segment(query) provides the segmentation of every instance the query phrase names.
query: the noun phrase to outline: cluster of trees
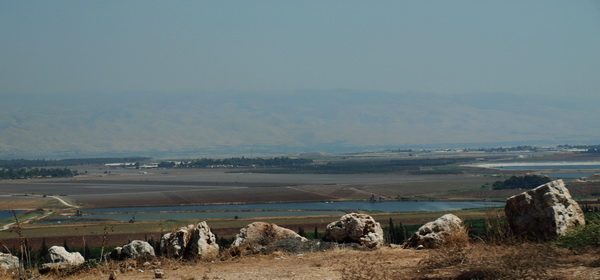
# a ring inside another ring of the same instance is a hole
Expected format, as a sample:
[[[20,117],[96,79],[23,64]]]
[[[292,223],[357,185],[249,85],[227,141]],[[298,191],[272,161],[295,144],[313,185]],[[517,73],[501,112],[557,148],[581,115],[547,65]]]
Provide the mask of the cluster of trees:
[[[568,148],[583,149],[586,151],[582,153],[600,153],[600,145],[560,145],[557,147],[562,148]]]
[[[590,146],[586,147],[586,152],[584,153],[600,153],[600,145],[593,145],[595,146]]]
[[[31,168],[33,169],[21,168],[13,169],[12,167],[7,169],[0,169],[0,179],[23,179],[41,177],[51,177],[55,178],[60,177],[71,177],[77,175],[77,171],[73,171],[67,168],[52,168],[48,169],[42,168]]]
[[[308,239],[315,240],[320,240],[323,236],[320,235],[317,226],[314,227],[314,231],[312,233],[308,232],[307,233],[301,225],[298,230],[298,235],[299,235]]]
[[[402,244],[409,238],[407,230],[400,221],[398,225],[395,225],[391,217],[390,216],[389,221],[389,222],[387,227],[383,227],[385,241],[389,244]]]
[[[14,168],[12,169],[21,168],[43,167],[66,166],[85,165],[98,164],[102,164],[118,162],[136,162],[151,159],[147,157],[125,157],[123,158],[78,158],[70,159],[50,160],[42,159],[32,160],[20,159],[0,160],[0,168]]]
[[[504,152],[525,151],[530,151],[534,152],[538,150],[538,148],[533,146],[525,145],[520,145],[522,146],[508,147],[502,147],[482,148],[467,148],[463,150],[466,151],[474,151],[493,152]]]
[[[268,167],[290,166],[299,165],[303,165],[312,163],[313,161],[309,159],[294,159],[287,157],[261,158],[256,158],[234,157],[236,158],[216,159],[199,159],[186,163],[182,163],[182,167],[198,167],[202,168],[210,166],[224,166],[245,167],[249,166]]]
[[[550,177],[538,175],[526,175],[524,176],[513,176],[506,180],[502,181],[497,181],[492,184],[492,189],[496,190],[507,189],[531,189],[551,181]]]
[[[405,153],[422,152],[431,152],[431,150],[421,149],[402,149],[401,148],[394,150],[390,150],[390,152]]]

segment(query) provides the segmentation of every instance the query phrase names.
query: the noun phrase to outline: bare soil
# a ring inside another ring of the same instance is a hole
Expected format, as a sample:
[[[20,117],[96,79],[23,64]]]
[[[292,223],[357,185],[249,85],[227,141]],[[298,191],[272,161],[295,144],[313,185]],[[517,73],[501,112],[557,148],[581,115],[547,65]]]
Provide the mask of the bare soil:
[[[463,260],[463,263],[453,263],[461,254],[449,256],[447,252],[432,250],[416,250],[385,247],[378,250],[370,251],[335,249],[330,251],[299,254],[287,254],[278,252],[268,255],[249,256],[209,262],[181,262],[163,259],[157,262],[146,263],[130,261],[112,263],[95,268],[82,270],[70,275],[45,275],[40,279],[75,279],[79,280],[98,279],[109,279],[110,274],[115,274],[117,279],[155,279],[155,268],[164,271],[164,279],[315,279],[492,279],[600,279],[600,267],[592,260],[598,261],[598,256],[591,252],[583,255],[564,254],[559,256],[543,256],[544,250],[538,254],[527,247],[528,252],[533,252],[528,258],[520,261],[521,268],[510,267],[514,262],[498,256],[498,249],[510,253],[516,253],[515,258],[520,257],[522,253],[511,251],[511,247],[500,247],[489,250],[475,246]],[[497,255],[492,257],[486,251]]]
[[[149,170],[147,174],[139,174],[128,169],[111,169],[111,176],[93,175],[92,170],[86,175],[68,179],[52,179],[0,181],[0,194],[16,200],[26,195],[57,195],[84,205],[88,208],[172,205],[187,205],[237,203],[256,203],[345,200],[368,200],[371,195],[380,196],[389,199],[422,195],[437,197],[455,189],[475,189],[493,179],[468,175],[417,175],[381,174],[271,174],[245,173],[229,173],[225,170],[187,169],[163,170]]]

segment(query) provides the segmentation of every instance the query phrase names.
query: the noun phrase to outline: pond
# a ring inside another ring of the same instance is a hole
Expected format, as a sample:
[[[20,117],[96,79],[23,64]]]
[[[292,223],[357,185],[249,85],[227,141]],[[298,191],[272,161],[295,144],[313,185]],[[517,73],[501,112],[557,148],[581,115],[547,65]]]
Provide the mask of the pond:
[[[296,203],[253,204],[221,205],[179,206],[104,208],[82,210],[83,216],[60,216],[47,219],[38,223],[53,224],[84,222],[108,220],[120,221],[177,220],[184,220],[195,219],[199,220],[210,219],[227,219],[242,218],[275,217],[311,216],[342,215],[350,211],[360,210],[365,211],[398,212],[427,211],[447,211],[471,208],[502,207],[505,203],[497,202],[457,201],[391,201],[389,202],[318,202]]]
[[[522,165],[518,166],[500,166],[495,168],[513,170],[568,170],[591,169],[591,170],[600,169],[600,165]]]
[[[0,210],[0,221],[5,219],[12,218],[13,218],[13,214],[12,210]],[[17,215],[25,211],[23,210],[15,210],[15,211]]]
[[[476,164],[471,166],[490,168],[503,169],[510,170],[575,170],[579,169],[590,170],[600,170],[600,161],[581,161],[579,162],[516,162],[494,163]]]
[[[543,172],[542,175],[545,175],[550,176],[556,178],[563,178],[567,179],[574,178],[583,178],[591,176],[597,173],[581,172],[567,172],[561,173]]]
[[[366,201],[353,201],[349,202],[321,202],[287,203],[240,204],[226,205],[209,205],[187,206],[173,206],[139,207],[109,208],[88,209],[81,211],[85,214],[106,213],[132,213],[165,212],[198,211],[221,211],[252,210],[338,210],[342,211],[355,210],[371,211],[394,212],[427,211],[443,211],[472,208],[495,207],[501,207],[505,203],[497,202],[465,201],[396,201],[378,202],[374,203]]]
[[[128,221],[132,220],[137,221],[164,220],[195,220],[218,219],[252,218],[259,217],[283,217],[306,216],[346,215],[344,211],[223,211],[213,212],[199,211],[197,212],[163,212],[159,213],[155,212],[147,213],[126,213],[104,214],[96,214],[80,216],[60,216],[47,219],[38,223],[47,224],[54,224],[84,222],[112,220],[115,221]]]

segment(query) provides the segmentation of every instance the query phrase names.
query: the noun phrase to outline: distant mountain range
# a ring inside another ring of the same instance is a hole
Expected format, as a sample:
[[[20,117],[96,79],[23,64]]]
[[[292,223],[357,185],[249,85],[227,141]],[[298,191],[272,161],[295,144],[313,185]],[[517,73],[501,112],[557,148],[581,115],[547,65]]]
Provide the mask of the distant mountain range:
[[[600,142],[600,98],[584,100],[565,97],[546,98],[512,94],[481,94],[447,95],[419,93],[395,93],[337,90],[333,91],[307,91],[288,93],[164,93],[82,94],[4,95],[0,104],[0,158],[70,157],[130,155],[156,156],[165,155],[256,154],[266,153],[279,154],[302,152],[334,152],[383,147],[418,147],[430,145],[473,145],[488,146],[494,143],[581,144]]]

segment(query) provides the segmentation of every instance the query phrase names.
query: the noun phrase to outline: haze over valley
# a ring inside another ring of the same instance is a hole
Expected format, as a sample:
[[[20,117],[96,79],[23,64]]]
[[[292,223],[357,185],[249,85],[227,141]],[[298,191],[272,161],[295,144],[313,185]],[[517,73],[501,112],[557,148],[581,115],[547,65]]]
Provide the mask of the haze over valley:
[[[599,98],[574,99],[569,97],[542,97],[512,94],[478,94],[446,95],[426,93],[398,93],[334,90],[330,91],[302,91],[278,93],[229,92],[215,93],[162,93],[7,95],[0,105],[2,122],[0,126],[0,157],[57,157],[106,156],[132,154],[153,156],[189,154],[196,155],[240,155],[281,154],[303,152],[343,152],[373,149],[434,146],[441,147],[453,146],[462,147],[527,144],[552,145],[568,143],[589,144],[600,138],[600,113],[597,109]]]

